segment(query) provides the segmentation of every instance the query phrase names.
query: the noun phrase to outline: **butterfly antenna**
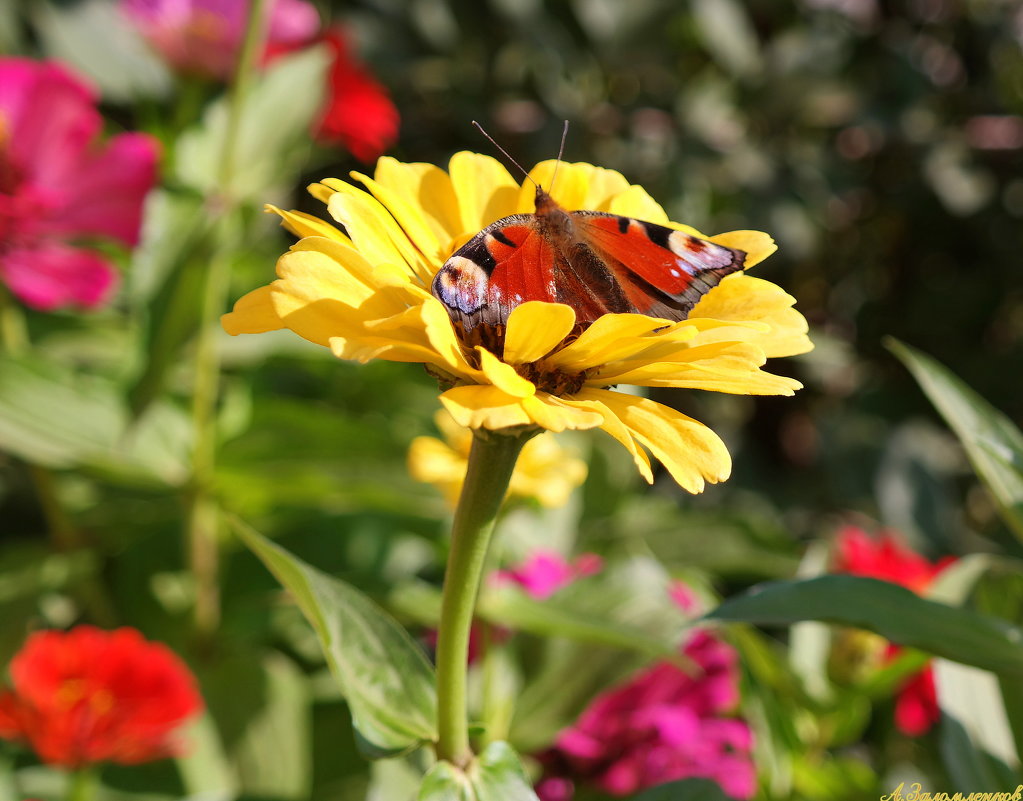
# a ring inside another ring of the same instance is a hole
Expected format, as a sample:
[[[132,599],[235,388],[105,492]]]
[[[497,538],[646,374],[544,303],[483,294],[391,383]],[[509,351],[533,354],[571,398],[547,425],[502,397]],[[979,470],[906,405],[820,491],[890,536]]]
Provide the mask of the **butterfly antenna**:
[[[482,135],[486,138],[516,167],[520,170],[527,180],[528,180],[535,186],[539,188],[535,181],[531,177],[527,171],[492,137],[486,131],[477,121],[473,120],[472,125],[478,129]]]
[[[553,191],[554,186],[559,168],[561,163],[569,126],[569,121],[565,119],[564,123],[563,132],[560,145],[554,172],[551,179],[550,191]]]

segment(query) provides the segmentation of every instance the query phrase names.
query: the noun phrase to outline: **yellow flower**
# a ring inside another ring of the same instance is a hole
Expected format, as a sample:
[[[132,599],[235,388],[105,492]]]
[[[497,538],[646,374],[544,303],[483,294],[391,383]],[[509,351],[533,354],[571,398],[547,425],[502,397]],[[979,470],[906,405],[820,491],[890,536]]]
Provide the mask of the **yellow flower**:
[[[601,428],[626,447],[647,482],[653,479],[647,448],[681,486],[694,493],[730,475],[730,458],[722,441],[705,425],[673,409],[644,398],[610,390],[616,384],[700,389],[739,394],[792,394],[800,383],[761,370],[766,358],[792,355],[811,350],[805,319],[791,307],[795,300],[774,284],[740,273],[729,275],[699,301],[686,321],[672,322],[637,314],[607,314],[579,333],[572,307],[529,301],[510,312],[500,354],[461,339],[443,304],[429,293],[432,278],[448,257],[486,225],[508,215],[533,212],[534,184],[517,184],[494,158],[462,151],[452,157],[447,173],[434,165],[379,159],[373,178],[353,173],[369,192],[334,178],[309,187],[344,231],[309,215],[273,209],[300,239],[277,263],[278,280],[241,298],[222,322],[229,334],[252,333],[287,328],[343,358],[366,362],[373,359],[422,363],[448,387],[439,398],[459,426],[497,430],[533,427],[550,430]],[[630,186],[621,174],[584,163],[561,163],[557,183],[551,187],[554,160],[538,164],[529,174],[565,208],[604,211],[666,225],[745,252],[747,269],[777,249],[768,234],[740,230],[707,238],[690,227],[670,222],[662,208],[639,186]]]
[[[566,504],[572,491],[584,482],[587,474],[586,464],[559,445],[553,434],[544,432],[526,442],[518,458],[508,489],[508,496],[536,499],[544,507],[555,508]],[[415,437],[410,446],[408,457],[409,472],[415,480],[436,485],[452,506],[456,506],[465,476],[473,437],[468,429],[457,424],[448,412],[440,411],[435,416],[435,422],[444,439],[426,436]]]

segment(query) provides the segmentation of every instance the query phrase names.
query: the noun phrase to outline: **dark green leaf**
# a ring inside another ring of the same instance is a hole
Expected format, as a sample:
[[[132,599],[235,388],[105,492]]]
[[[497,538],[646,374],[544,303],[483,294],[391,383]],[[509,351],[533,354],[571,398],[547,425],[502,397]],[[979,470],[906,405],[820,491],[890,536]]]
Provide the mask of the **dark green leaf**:
[[[918,648],[948,659],[1003,673],[1023,674],[1023,631],[998,619],[922,599],[903,587],[873,579],[844,575],[820,577],[803,581],[777,582],[759,585],[746,593],[726,601],[706,616],[710,620],[745,622],[763,625],[786,625],[805,620],[816,620],[869,629],[900,645]]]
[[[1006,522],[1019,538],[1023,539],[1023,475],[1013,466],[1023,461],[1023,433],[1004,415],[934,359],[894,339],[890,339],[886,345],[908,368],[936,408],[961,441],[975,470],[992,494]]]
[[[421,649],[398,623],[358,590],[309,566],[235,519],[234,529],[292,595],[315,630],[326,658],[350,707],[354,724],[371,758],[395,755],[434,740],[436,735],[436,703],[433,672]]]
[[[661,785],[653,788],[632,797],[632,801],[729,801],[732,797],[727,795],[716,782],[706,779],[688,779]]]

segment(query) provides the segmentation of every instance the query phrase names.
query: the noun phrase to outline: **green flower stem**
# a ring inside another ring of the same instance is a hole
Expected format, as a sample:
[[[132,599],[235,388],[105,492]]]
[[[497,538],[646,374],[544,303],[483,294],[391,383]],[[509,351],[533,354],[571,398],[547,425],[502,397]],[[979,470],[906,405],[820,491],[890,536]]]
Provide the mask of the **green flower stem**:
[[[68,775],[67,791],[66,796],[67,801],[92,801],[96,794],[97,780],[95,771],[87,766],[76,770]]]
[[[29,339],[24,317],[21,309],[17,302],[6,287],[0,286],[0,341],[6,354],[10,356],[15,356],[25,353],[29,345]]]
[[[451,547],[445,575],[436,657],[438,712],[437,758],[465,767],[472,756],[469,740],[466,691],[468,650],[471,626],[490,539],[521,448],[536,431],[506,434],[480,430],[475,433],[470,453],[465,481],[453,522]]]
[[[192,418],[195,439],[191,485],[187,498],[187,538],[190,566],[196,585],[194,622],[201,649],[208,649],[220,620],[219,575],[219,511],[213,490],[216,459],[216,411],[219,392],[220,357],[217,345],[217,322],[226,304],[230,281],[231,256],[226,245],[234,225],[236,200],[232,188],[235,171],[236,151],[245,99],[265,37],[267,0],[251,0],[244,38],[232,83],[219,172],[219,193],[207,200],[207,211],[216,221],[215,237],[219,244],[208,267],[196,350]]]

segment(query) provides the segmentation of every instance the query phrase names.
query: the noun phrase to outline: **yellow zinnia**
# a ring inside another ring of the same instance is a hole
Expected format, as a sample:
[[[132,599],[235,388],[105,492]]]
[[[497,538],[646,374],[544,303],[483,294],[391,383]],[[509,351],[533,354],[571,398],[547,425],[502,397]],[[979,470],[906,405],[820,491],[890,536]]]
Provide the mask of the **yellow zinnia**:
[[[700,389],[739,394],[792,394],[799,382],[761,370],[766,358],[792,355],[811,350],[805,319],[791,307],[795,300],[774,284],[739,272],[728,276],[702,298],[685,321],[673,322],[637,314],[607,314],[579,333],[573,308],[562,304],[525,302],[510,312],[499,353],[461,339],[443,304],[430,293],[431,280],[450,255],[485,226],[507,215],[533,212],[534,184],[546,187],[562,207],[610,212],[664,225],[746,252],[745,268],[755,265],[777,249],[768,234],[740,230],[710,237],[672,221],[640,186],[630,186],[622,174],[583,163],[561,163],[556,185],[550,186],[555,161],[539,163],[522,186],[492,157],[464,152],[452,156],[447,173],[433,165],[379,159],[373,178],[353,173],[369,192],[334,178],[309,187],[345,232],[310,215],[273,209],[300,239],[277,263],[278,280],[241,298],[222,323],[231,335],[287,328],[343,358],[365,362],[374,359],[423,363],[446,387],[439,399],[458,424],[471,429],[514,430],[533,428],[553,430],[601,428],[626,447],[647,482],[653,479],[647,448],[690,493],[728,477],[731,461],[723,442],[705,425],[662,404],[609,389],[616,384]]]
[[[565,505],[574,489],[583,483],[587,475],[586,463],[563,448],[551,433],[544,432],[526,442],[517,460],[508,488],[508,495],[521,498],[533,498],[544,507],[553,508]],[[468,429],[458,425],[446,411],[439,411],[435,416],[436,424],[444,439],[427,436],[416,437],[410,445],[408,456],[409,472],[415,480],[433,484],[441,490],[452,507],[457,504],[465,478],[472,442],[472,435]]]

